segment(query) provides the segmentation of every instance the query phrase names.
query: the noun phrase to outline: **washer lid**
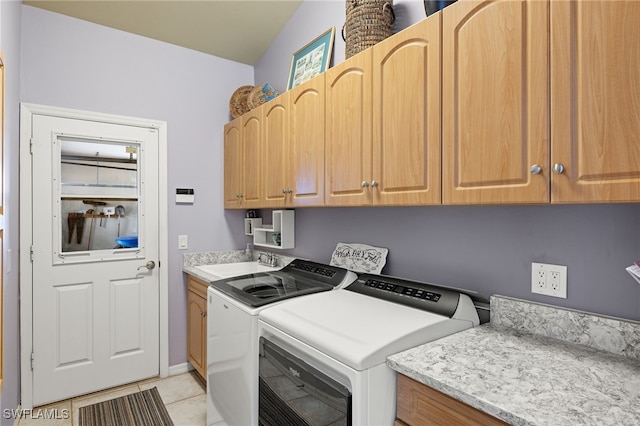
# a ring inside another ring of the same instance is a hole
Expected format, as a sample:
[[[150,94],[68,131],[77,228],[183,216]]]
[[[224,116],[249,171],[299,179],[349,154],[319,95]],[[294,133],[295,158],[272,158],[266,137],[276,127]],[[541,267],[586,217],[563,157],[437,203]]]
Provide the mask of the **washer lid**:
[[[342,268],[296,259],[280,270],[265,272],[261,272],[226,278],[211,282],[210,286],[252,308],[259,307],[291,298],[308,294],[332,290],[352,283],[358,277],[353,273]]]
[[[450,318],[441,315],[345,290],[337,290],[294,299],[282,304],[264,309],[259,315],[260,319],[265,322],[356,370],[363,370],[385,362],[387,356],[471,327],[474,325],[471,321]]]

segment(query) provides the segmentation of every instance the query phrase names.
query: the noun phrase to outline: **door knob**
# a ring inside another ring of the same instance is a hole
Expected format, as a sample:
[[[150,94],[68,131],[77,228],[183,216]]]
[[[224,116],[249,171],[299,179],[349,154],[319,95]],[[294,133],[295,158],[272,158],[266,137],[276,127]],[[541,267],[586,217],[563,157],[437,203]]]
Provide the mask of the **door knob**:
[[[378,182],[374,180],[371,181],[371,185],[372,187],[376,187],[378,186]]]
[[[537,164],[533,164],[530,168],[530,173],[533,174],[540,174],[542,170],[541,166]]]
[[[151,261],[146,262],[146,264],[137,268],[139,270],[143,268],[147,268],[149,271],[154,269],[155,267],[156,266],[154,261],[153,260],[149,260]]]
[[[362,181],[361,186],[361,187],[365,188],[369,186],[369,183],[366,181]]]
[[[557,174],[561,174],[563,173],[565,169],[562,163],[557,163],[555,164],[554,164],[552,169],[553,173]]]

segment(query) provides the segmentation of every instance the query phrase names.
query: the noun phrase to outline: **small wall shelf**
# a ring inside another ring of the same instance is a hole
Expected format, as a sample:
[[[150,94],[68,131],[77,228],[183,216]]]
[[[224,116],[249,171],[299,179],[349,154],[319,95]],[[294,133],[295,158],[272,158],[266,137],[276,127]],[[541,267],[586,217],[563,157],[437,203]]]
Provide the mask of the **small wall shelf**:
[[[275,210],[273,213],[272,225],[263,225],[253,228],[254,246],[268,247],[274,249],[293,249],[295,245],[294,220],[295,216],[295,210]],[[279,244],[275,241],[274,235],[280,235],[280,240]]]
[[[245,235],[254,235],[254,229],[262,226],[262,218],[245,218],[244,221]]]

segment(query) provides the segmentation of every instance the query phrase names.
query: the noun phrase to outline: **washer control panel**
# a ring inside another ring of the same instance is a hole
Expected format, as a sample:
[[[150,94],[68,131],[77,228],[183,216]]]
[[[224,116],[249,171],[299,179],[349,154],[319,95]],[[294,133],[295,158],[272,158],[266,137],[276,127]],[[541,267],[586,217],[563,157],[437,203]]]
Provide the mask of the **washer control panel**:
[[[437,285],[393,277],[369,274],[361,274],[356,281],[344,289],[396,303],[450,317],[454,315],[459,304],[460,292],[455,289]]]
[[[436,302],[441,298],[441,293],[435,293],[426,289],[401,285],[373,279],[369,279],[364,284],[365,286],[388,291],[403,295]]]

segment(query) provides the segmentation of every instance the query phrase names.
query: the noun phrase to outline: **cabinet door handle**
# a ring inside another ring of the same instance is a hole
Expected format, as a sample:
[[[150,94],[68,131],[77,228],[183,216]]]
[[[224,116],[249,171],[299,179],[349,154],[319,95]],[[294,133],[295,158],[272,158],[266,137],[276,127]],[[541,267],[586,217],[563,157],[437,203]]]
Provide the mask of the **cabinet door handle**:
[[[206,312],[202,312],[200,313],[201,317],[206,317],[207,313]]]
[[[365,188],[369,186],[369,183],[366,181],[362,181],[361,186],[361,187]]]
[[[562,163],[555,163],[552,169],[553,173],[557,174],[561,174],[563,173],[565,169]]]
[[[287,192],[287,191],[284,187],[282,190],[283,195],[284,194],[288,193]]]
[[[530,168],[530,173],[533,174],[540,174],[542,170],[542,168],[541,166],[537,164],[533,164]]]
[[[371,181],[371,185],[372,187],[376,187],[378,186],[378,182],[374,180]]]

